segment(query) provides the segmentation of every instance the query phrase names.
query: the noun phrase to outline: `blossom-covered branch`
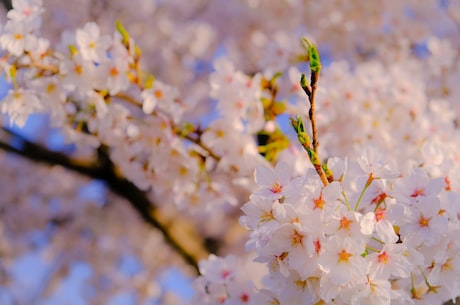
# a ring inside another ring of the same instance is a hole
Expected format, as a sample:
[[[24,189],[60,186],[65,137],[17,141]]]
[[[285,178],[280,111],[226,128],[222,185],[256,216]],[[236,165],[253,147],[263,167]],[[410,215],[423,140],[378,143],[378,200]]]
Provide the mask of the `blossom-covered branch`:
[[[7,129],[2,129],[3,136],[3,140],[0,144],[0,149],[16,154],[33,161],[50,165],[59,165],[83,175],[96,179],[104,181],[109,187],[111,191],[127,199],[133,208],[137,211],[144,221],[162,233],[167,243],[188,263],[198,269],[198,260],[207,256],[207,252],[204,241],[197,234],[190,231],[191,229],[190,225],[184,219],[182,224],[178,223],[183,228],[172,227],[170,221],[155,206],[148,198],[145,192],[139,190],[136,186],[117,174],[113,165],[103,149],[99,149],[98,161],[73,159],[65,154],[51,151],[43,146],[34,143],[27,140]],[[12,142],[16,143],[14,145],[8,144]]]

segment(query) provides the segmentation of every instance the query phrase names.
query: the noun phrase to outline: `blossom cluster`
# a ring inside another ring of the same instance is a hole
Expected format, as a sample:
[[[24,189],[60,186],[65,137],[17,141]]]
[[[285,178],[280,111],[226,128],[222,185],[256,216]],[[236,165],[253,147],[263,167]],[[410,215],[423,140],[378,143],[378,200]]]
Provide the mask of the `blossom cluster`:
[[[141,52],[138,46],[119,22],[113,35],[104,35],[96,23],[89,22],[79,29],[64,32],[56,48],[51,47],[49,40],[40,35],[41,15],[43,10],[41,1],[19,1],[13,1],[14,9],[8,13],[8,20],[2,31],[0,46],[6,54],[1,63],[1,67],[12,86],[1,105],[1,112],[9,116],[10,123],[22,127],[30,115],[36,113],[48,113],[52,127],[59,128],[68,142],[75,144],[84,149],[107,148],[112,161],[124,176],[143,190],[156,189],[152,196],[160,202],[172,202],[179,206],[186,206],[191,213],[207,213],[212,210],[217,212],[221,206],[232,206],[240,199],[238,194],[252,184],[247,178],[256,165],[264,164],[264,159],[258,152],[256,143],[251,136],[263,126],[263,110],[258,99],[261,95],[260,77],[254,79],[230,67],[230,63],[216,63],[216,71],[210,82],[212,97],[220,99],[219,110],[225,114],[224,119],[214,121],[205,128],[187,121],[186,117],[191,116],[198,106],[193,95],[186,98],[181,97],[177,88],[159,80],[141,68]],[[243,122],[252,121],[256,116],[259,122],[254,127],[242,128]],[[240,178],[244,181],[235,182],[230,179],[224,179],[224,175],[232,175],[235,180]],[[232,96],[228,92],[241,92],[240,97]],[[234,79],[232,87],[225,83],[230,79]],[[236,109],[230,110],[231,105],[237,105]],[[225,85],[227,93],[221,90]]]
[[[246,248],[256,252],[255,261],[266,264],[267,271],[261,285],[251,291],[251,298],[234,303],[230,300],[236,296],[231,286],[241,282],[237,280],[218,290],[208,289],[205,304],[218,304],[216,292],[220,295],[222,304],[440,304],[458,296],[460,275],[458,234],[459,228],[460,194],[449,189],[443,178],[431,178],[423,168],[415,168],[408,176],[402,176],[379,159],[371,150],[355,161],[332,158],[328,164],[338,179],[324,186],[313,169],[308,170],[304,176],[291,178],[292,169],[285,163],[278,163],[274,169],[258,167],[254,175],[259,188],[242,208],[245,215],[240,220],[250,233]],[[208,275],[210,266],[202,267],[206,285],[215,285],[220,282]],[[222,266],[214,268],[214,276],[221,274]]]

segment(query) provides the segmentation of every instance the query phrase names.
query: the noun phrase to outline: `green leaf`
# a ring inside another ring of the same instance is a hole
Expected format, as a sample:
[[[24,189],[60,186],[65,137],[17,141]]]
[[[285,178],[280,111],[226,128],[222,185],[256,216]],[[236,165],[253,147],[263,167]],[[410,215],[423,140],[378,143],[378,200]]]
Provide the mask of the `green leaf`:
[[[304,47],[307,48],[308,56],[309,56],[310,68],[311,72],[319,74],[322,66],[321,64],[320,57],[319,53],[316,46],[306,38],[302,38],[303,44],[304,42]]]
[[[17,71],[16,67],[13,63],[13,66],[12,64],[9,70],[10,77],[14,80],[16,79]]]
[[[304,73],[301,74],[300,84],[302,88],[308,87],[308,82]]]
[[[310,149],[311,144],[311,140],[307,133],[305,132],[305,128],[301,117],[297,115],[295,119],[289,119],[291,120],[291,124],[296,132],[298,137],[298,140],[303,147],[308,151],[308,149]],[[310,156],[310,151],[309,154]]]
[[[155,79],[154,75],[147,73],[145,73],[144,76],[144,87],[145,89],[149,89],[153,87],[153,82],[154,84]]]
[[[185,136],[195,131],[195,127],[192,123],[186,122],[185,122],[182,127],[181,134],[183,136]]]
[[[283,72],[277,72],[277,74],[276,72],[270,80],[271,83],[273,83],[279,78],[283,75]]]
[[[68,45],[68,47],[69,51],[72,56],[76,55],[78,52],[78,50],[75,45],[72,44]]]
[[[129,34],[120,21],[121,20],[116,20],[116,30],[121,34],[122,38],[122,43],[125,45],[129,45],[129,42],[130,38]]]

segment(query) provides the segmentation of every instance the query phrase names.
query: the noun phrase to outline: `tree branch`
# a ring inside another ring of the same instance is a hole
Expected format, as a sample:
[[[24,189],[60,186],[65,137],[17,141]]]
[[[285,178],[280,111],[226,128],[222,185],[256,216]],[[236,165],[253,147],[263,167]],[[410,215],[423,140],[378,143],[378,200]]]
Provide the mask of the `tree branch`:
[[[29,141],[9,130],[2,128],[3,133],[9,135],[10,139],[19,144],[14,146],[6,142],[0,142],[0,149],[12,153],[16,154],[36,162],[51,165],[58,165],[86,176],[106,182],[111,191],[128,200],[131,205],[138,213],[144,221],[161,232],[167,242],[184,260],[198,271],[198,263],[199,259],[205,258],[209,253],[205,246],[205,241],[195,233],[187,226],[186,222],[169,219],[162,214],[149,200],[146,193],[138,188],[132,183],[123,177],[116,174],[115,167],[108,155],[106,149],[102,148],[98,150],[99,162],[92,161],[92,162],[74,159],[62,153],[51,151],[44,147]],[[180,231],[176,228],[178,223],[182,226]]]
[[[12,5],[12,1],[10,0],[1,0],[1,2],[4,7],[7,11],[11,10],[13,8]]]

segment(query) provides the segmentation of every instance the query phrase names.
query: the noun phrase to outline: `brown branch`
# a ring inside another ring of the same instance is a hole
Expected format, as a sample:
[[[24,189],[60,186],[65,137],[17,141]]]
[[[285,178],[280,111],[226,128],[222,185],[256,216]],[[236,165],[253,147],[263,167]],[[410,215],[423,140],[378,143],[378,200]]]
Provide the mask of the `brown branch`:
[[[189,141],[196,144],[197,145],[202,149],[212,158],[217,161],[221,161],[221,157],[217,155],[208,147],[203,143],[202,143],[200,139],[196,139],[192,137],[189,135],[180,135],[180,136]]]
[[[1,0],[1,2],[4,7],[7,11],[11,10],[13,8],[12,5],[12,1],[10,0]]]
[[[310,105],[309,116],[312,128],[312,145],[315,152],[318,156],[318,148],[319,144],[318,139],[318,132],[316,123],[315,112],[315,95],[317,87],[318,75],[317,73],[312,73],[311,78],[311,93],[309,97],[310,103]]]
[[[18,64],[17,63],[16,68],[20,69],[33,68],[39,69],[43,71],[48,71],[54,74],[58,73],[60,71],[59,70],[56,66],[50,65],[45,64],[34,60],[34,59],[30,58],[32,59],[32,62],[28,64]]]
[[[113,96],[114,97],[124,100],[129,103],[133,105],[138,107],[142,107],[142,103],[136,99],[129,95],[123,92],[120,92]]]
[[[115,168],[108,155],[106,149],[102,148],[98,150],[99,162],[82,162],[59,152],[53,152],[42,146],[29,141],[14,133],[8,130],[3,128],[4,133],[8,134],[11,138],[20,143],[20,149],[5,142],[0,142],[0,149],[12,153],[16,154],[36,162],[51,165],[59,165],[65,168],[89,177],[101,180],[107,183],[111,191],[128,200],[131,205],[138,213],[144,221],[162,233],[167,243],[189,264],[198,272],[198,260],[207,257],[209,252],[205,246],[205,241],[195,233],[190,233],[191,228],[188,227],[180,232],[177,226],[178,222],[167,218],[149,200],[146,193],[142,191],[124,177],[120,177],[116,172]],[[184,228],[181,221],[181,229]]]

